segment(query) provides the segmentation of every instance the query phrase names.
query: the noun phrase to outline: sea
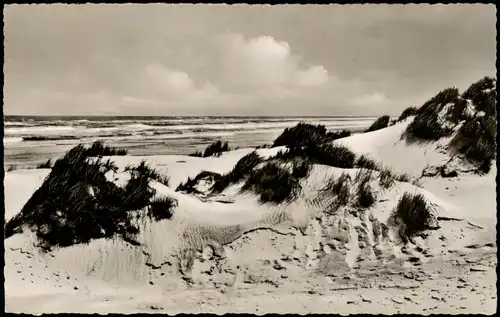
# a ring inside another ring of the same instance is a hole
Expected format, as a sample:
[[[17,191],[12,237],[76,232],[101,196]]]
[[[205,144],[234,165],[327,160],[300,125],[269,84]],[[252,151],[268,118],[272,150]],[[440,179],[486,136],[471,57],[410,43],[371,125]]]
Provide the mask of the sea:
[[[301,122],[324,125],[328,131],[349,130],[353,133],[358,133],[370,126],[377,117],[334,116],[330,117],[216,117],[212,116],[194,117],[169,117],[71,116],[4,116],[4,168],[32,168],[42,162],[61,157],[64,153],[77,144],[89,144],[97,140],[102,140],[108,145],[127,149],[129,154],[138,156],[155,155],[186,155],[198,150],[203,151],[207,145],[217,140],[227,141],[232,148],[245,148],[272,144],[274,140],[285,128],[292,127]]]

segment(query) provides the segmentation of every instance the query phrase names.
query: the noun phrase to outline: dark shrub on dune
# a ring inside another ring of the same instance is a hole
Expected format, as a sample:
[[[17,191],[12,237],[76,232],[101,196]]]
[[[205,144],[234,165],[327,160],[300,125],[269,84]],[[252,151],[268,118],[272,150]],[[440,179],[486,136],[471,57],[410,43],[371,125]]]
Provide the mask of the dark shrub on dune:
[[[308,176],[312,169],[312,165],[309,160],[295,160],[294,162],[293,160],[292,172],[292,176],[296,178],[304,178]]]
[[[483,168],[491,165],[490,161],[496,159],[496,121],[494,117],[476,117],[464,123],[460,128],[450,143],[450,144],[458,153],[462,153],[468,161],[479,167],[479,171],[483,173],[487,171]]]
[[[412,122],[408,125],[405,131],[404,136],[413,140],[418,139],[430,141],[440,139],[441,137],[448,136],[451,132],[450,130],[443,128],[441,121],[439,119],[438,115],[440,108],[440,104],[430,104],[423,110],[419,110],[419,112]]]
[[[230,150],[228,143],[229,142],[221,143],[223,142],[219,140],[209,145],[205,150],[202,157],[219,156],[224,152],[226,152]]]
[[[423,113],[429,108],[433,108],[437,109],[437,111],[441,110],[444,105],[451,103],[453,103],[460,97],[458,89],[455,87],[450,87],[452,88],[447,88],[441,91],[422,105],[417,111],[417,115]]]
[[[390,116],[386,115],[380,117],[364,132],[370,132],[378,130],[385,128],[389,126]]]
[[[408,107],[401,113],[397,120],[399,122],[400,122],[411,116],[415,116],[417,114],[418,110],[418,108],[414,107]]]
[[[158,221],[166,219],[170,219],[173,215],[173,210],[177,205],[177,201],[170,197],[163,197],[154,200],[151,202],[148,211],[148,215],[154,220]]]
[[[127,150],[114,148],[104,145],[104,142],[100,141],[96,141],[87,149],[86,154],[89,157],[93,157],[114,156],[123,156],[128,154]]]
[[[125,167],[125,171],[130,172],[132,176],[136,178],[140,176],[142,176],[156,181],[168,187],[169,185],[170,180],[168,176],[163,175],[159,172],[153,168],[147,165],[145,161],[143,159],[138,166],[132,166],[130,165]]]
[[[38,164],[36,168],[39,169],[50,169],[52,164],[51,159],[50,159],[45,162]]]
[[[339,131],[335,131],[327,132],[326,136],[328,141],[332,141],[334,140],[343,138],[348,137],[351,135],[351,132],[347,130],[343,130]]]
[[[356,204],[358,207],[367,208],[371,207],[375,202],[376,198],[372,188],[369,183],[371,181],[373,172],[372,170],[360,169],[357,173],[355,179],[357,184],[356,199]]]
[[[342,173],[340,177],[336,178],[333,176],[329,179],[323,188],[319,190],[317,195],[315,199],[316,203],[326,208],[326,211],[330,213],[335,211],[339,208],[348,204],[350,199],[350,189],[351,179],[350,175],[346,173]]]
[[[296,198],[299,195],[301,188],[298,178],[294,177],[287,168],[281,166],[276,162],[267,162],[265,165],[258,169],[252,171],[249,175],[242,188],[242,191],[251,191],[260,196],[260,203],[274,203],[278,204],[284,202],[289,202]]]
[[[433,229],[437,229],[434,225],[436,218],[431,208],[422,194],[412,194],[406,192],[400,200],[391,215],[389,220],[389,224],[397,228],[401,239],[406,243],[414,237],[422,233],[426,230]]]
[[[200,151],[195,151],[195,152],[188,155],[188,156],[197,157],[203,157],[203,153]]]
[[[221,174],[209,171],[202,171],[194,178],[192,178],[188,177],[187,181],[184,183],[179,184],[176,190],[177,191],[181,191],[189,194],[193,193],[197,193],[197,194],[201,193],[194,187],[199,183],[200,180],[209,178],[215,182],[219,181],[222,177],[222,175]]]
[[[263,162],[263,159],[258,155],[256,151],[254,151],[244,156],[238,161],[233,169],[228,173],[223,175],[215,180],[211,190],[214,192],[221,192],[231,184],[237,183],[242,180],[253,171],[256,166]]]
[[[9,165],[7,168],[7,172],[11,172],[16,170],[18,168],[14,165]]]
[[[297,158],[306,159],[313,163],[342,168],[353,168],[356,160],[356,156],[350,149],[345,146],[331,143],[322,143],[318,144],[312,143],[300,148],[291,148],[284,152],[280,151],[276,156],[277,159],[284,160],[289,160]]]
[[[134,212],[142,209],[150,205],[156,191],[148,185],[152,177],[157,176],[143,164],[131,172],[131,178],[123,189],[107,179],[105,174],[110,171],[117,171],[116,165],[109,160],[104,162],[100,159],[91,156],[103,154],[102,147],[96,146],[91,151],[79,144],[67,152],[65,156],[55,162],[51,171],[41,186],[32,196],[24,206],[20,213],[7,222],[5,229],[5,239],[21,231],[25,227],[30,229],[37,235],[41,248],[63,247],[81,243],[89,243],[92,239],[109,238],[117,235],[126,241],[135,244],[133,237],[140,231],[134,220]],[[109,152],[118,153],[110,148]]]
[[[463,98],[471,100],[475,108],[479,111],[484,111],[486,114],[486,116],[496,116],[496,79],[489,77],[485,77],[473,84],[463,93]]]
[[[387,189],[394,185],[395,183],[395,177],[391,169],[387,168],[382,169],[379,174],[379,182],[382,187]]]
[[[274,141],[272,147],[282,146],[286,146],[291,149],[300,148],[311,144],[312,143],[319,143],[330,142],[345,137],[350,136],[350,132],[346,130],[335,132],[327,132],[325,125],[315,125],[304,123],[299,123],[294,127],[285,129],[283,133]]]
[[[381,164],[378,163],[371,159],[365,155],[360,155],[362,156],[358,157],[355,163],[355,166],[359,168],[363,168],[373,170],[381,170]]]

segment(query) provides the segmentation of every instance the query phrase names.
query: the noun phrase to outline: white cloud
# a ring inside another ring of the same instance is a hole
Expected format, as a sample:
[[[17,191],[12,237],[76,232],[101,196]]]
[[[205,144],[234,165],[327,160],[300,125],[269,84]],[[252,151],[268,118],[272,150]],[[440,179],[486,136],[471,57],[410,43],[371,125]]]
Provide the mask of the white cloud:
[[[383,104],[388,102],[388,99],[384,94],[379,92],[375,92],[375,93],[368,94],[357,97],[351,99],[353,104],[357,106],[374,106],[383,105]]]
[[[222,82],[224,86],[237,91],[246,92],[256,89],[267,91],[274,91],[288,87],[293,87],[295,88],[317,86],[325,84],[328,79],[328,73],[324,67],[320,65],[314,65],[306,69],[302,69],[298,63],[300,58],[292,54],[290,46],[287,42],[280,41],[270,36],[262,36],[246,39],[241,34],[227,33],[219,37],[221,60]]]
[[[151,64],[146,67],[145,72],[146,84],[151,85],[161,92],[169,94],[173,93],[177,95],[182,95],[191,92],[194,88],[194,84],[187,73],[180,71],[172,70],[160,64]]]

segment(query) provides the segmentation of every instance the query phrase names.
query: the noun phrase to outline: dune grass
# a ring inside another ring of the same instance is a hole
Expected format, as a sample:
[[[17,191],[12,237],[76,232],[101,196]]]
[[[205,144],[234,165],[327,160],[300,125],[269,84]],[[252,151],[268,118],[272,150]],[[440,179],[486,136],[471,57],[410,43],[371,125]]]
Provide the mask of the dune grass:
[[[400,237],[404,243],[410,241],[415,237],[427,230],[436,229],[433,225],[436,220],[436,216],[425,198],[422,194],[413,194],[406,192],[398,202],[389,219],[389,224],[397,229]]]
[[[43,162],[37,165],[36,168],[39,169],[49,169],[53,166],[52,165],[51,159],[49,159],[45,162]]]
[[[363,168],[368,169],[380,171],[382,169],[382,165],[374,160],[363,154],[356,159],[355,163],[355,167],[359,168]]]
[[[293,174],[288,168],[284,167],[277,162],[271,162],[273,161],[265,163],[261,168],[254,170],[250,173],[243,186],[241,191],[251,191],[258,195],[261,203],[272,203],[279,204],[285,202],[289,202],[297,198],[301,191],[301,187],[298,178],[293,176]]]
[[[385,115],[376,119],[376,120],[368,129],[364,131],[365,133],[368,132],[376,131],[387,127],[389,126],[390,117],[391,116]]]
[[[417,114],[418,110],[418,108],[416,107],[409,107],[404,110],[403,111],[400,115],[397,120],[397,122],[400,122],[411,116],[415,116]]]
[[[189,156],[198,157],[204,157],[219,156],[224,152],[230,151],[231,150],[228,144],[228,142],[223,142],[219,140],[216,141],[208,145],[203,153],[201,151],[197,151],[191,154],[189,154]]]
[[[355,203],[357,207],[365,208],[369,208],[374,204],[376,200],[376,196],[372,188],[369,183],[372,180],[373,170],[369,169],[359,169],[355,177],[355,181],[357,185],[356,192]]]
[[[277,137],[272,146],[273,147],[282,146],[286,146],[291,149],[301,148],[309,145],[312,143],[322,143],[334,141],[334,140],[350,136],[351,133],[347,130],[327,132],[325,125],[314,125],[302,122],[291,128],[286,128],[281,135]]]
[[[129,169],[131,173],[131,177],[127,184],[122,188],[107,179],[105,173],[119,170],[111,160],[104,161],[99,158],[90,159],[91,157],[102,156],[112,153],[125,153],[117,149],[110,148],[104,149],[101,143],[87,148],[82,145],[76,146],[67,152],[65,156],[55,161],[53,168],[41,186],[32,196],[23,207],[20,213],[7,222],[5,226],[5,239],[28,228],[35,233],[42,248],[47,249],[55,247],[63,247],[81,243],[87,243],[94,239],[118,236],[127,242],[135,243],[134,236],[139,232],[139,228],[134,221],[134,213],[151,205],[152,200],[157,192],[148,185],[151,179],[159,177],[156,173],[144,164]],[[156,201],[154,211],[150,216],[157,218],[161,215],[172,211],[174,204],[169,204],[165,201]],[[158,211],[158,206],[162,206],[162,212]]]
[[[193,178],[189,177],[188,178],[184,183],[179,184],[176,190],[177,191],[185,192],[185,193],[189,194],[193,193],[200,194],[200,193],[195,187],[199,182],[200,180],[205,179],[210,179],[215,182],[216,182],[222,178],[222,175],[218,173],[203,170],[197,175]]]
[[[333,213],[339,208],[343,206],[347,206],[350,200],[351,184],[352,180],[349,174],[343,173],[337,178],[332,176],[326,183],[318,192],[315,198],[315,202],[325,208],[326,213]]]

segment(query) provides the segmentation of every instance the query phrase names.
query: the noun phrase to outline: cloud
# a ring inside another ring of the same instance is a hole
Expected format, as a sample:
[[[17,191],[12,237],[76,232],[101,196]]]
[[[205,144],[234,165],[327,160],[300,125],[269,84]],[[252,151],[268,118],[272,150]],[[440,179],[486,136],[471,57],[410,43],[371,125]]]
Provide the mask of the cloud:
[[[360,106],[373,106],[382,105],[383,103],[387,103],[388,101],[387,97],[382,93],[378,92],[374,92],[374,93],[363,95],[359,97],[353,98],[352,101],[353,105]]]
[[[418,106],[444,87],[455,86],[463,89],[483,76],[495,74],[496,48],[495,9],[493,5],[440,5],[266,6],[188,6],[158,4],[149,6],[121,5],[9,5],[5,10],[4,113],[65,114],[92,113],[189,115],[322,115],[355,114],[377,115],[383,112],[397,113],[409,106]]]
[[[262,92],[275,92],[279,90],[324,85],[328,80],[328,73],[322,65],[313,65],[307,68],[299,67],[300,57],[292,54],[290,45],[286,42],[278,40],[270,36],[259,36],[251,38],[245,38],[242,34],[228,33],[221,35],[218,39],[222,75],[220,79],[220,85],[231,91],[246,92],[257,89]]]

